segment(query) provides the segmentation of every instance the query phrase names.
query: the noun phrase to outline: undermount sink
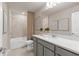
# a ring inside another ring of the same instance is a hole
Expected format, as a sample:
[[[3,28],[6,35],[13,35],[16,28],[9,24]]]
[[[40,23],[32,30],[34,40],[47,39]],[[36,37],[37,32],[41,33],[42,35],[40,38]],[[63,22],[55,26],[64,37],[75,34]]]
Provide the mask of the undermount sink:
[[[40,36],[42,36],[46,38],[52,38],[57,37],[55,35],[51,35],[45,34],[40,34]]]

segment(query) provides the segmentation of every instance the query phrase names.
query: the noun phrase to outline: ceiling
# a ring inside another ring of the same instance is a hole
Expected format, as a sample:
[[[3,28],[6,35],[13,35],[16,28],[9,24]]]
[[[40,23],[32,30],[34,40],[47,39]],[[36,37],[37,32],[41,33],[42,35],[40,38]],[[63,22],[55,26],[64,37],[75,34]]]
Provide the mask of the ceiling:
[[[79,3],[75,2],[65,2],[58,5],[50,9],[44,9],[44,8],[46,4],[46,2],[8,2],[8,5],[11,9],[12,7],[14,11],[14,9],[20,10],[21,9],[33,12],[39,11],[38,10],[43,12],[47,14],[52,13],[54,13],[58,11],[63,9],[68,8],[77,4],[79,4]],[[41,8],[42,8],[42,9],[41,10]]]
[[[65,2],[61,3],[56,6],[52,8],[47,9],[46,7],[44,10],[44,8],[40,11],[44,14],[48,14],[46,15],[50,14],[55,13],[59,11],[62,11],[64,8],[64,10],[68,8],[72,7],[79,4],[79,2]]]
[[[44,6],[45,6],[46,3],[44,2],[9,2],[7,3],[10,8],[15,9],[21,9],[29,11],[34,12]]]

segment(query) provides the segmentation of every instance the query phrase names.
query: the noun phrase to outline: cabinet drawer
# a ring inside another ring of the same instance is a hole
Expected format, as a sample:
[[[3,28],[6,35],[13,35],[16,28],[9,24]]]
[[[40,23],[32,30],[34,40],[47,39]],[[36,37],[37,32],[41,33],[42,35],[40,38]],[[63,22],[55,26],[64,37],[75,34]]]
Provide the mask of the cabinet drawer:
[[[49,49],[48,48],[44,48],[44,56],[54,56],[54,52],[53,52]]]
[[[56,53],[62,56],[77,56],[77,55],[71,52],[70,52],[58,47],[56,47]]]
[[[50,44],[50,49],[54,51],[54,45],[52,44]]]
[[[45,41],[44,42],[44,46],[48,48],[50,48],[50,43],[49,43]]]
[[[44,41],[40,39],[38,39],[38,43],[42,44],[43,45],[44,45]]]
[[[33,36],[33,41],[36,41],[38,39],[34,37]]]
[[[44,46],[54,51],[54,45],[47,42],[40,39],[38,39],[38,42],[42,44]]]
[[[50,48],[50,43],[47,42],[43,40],[39,39],[38,42],[42,44],[44,46],[48,48]]]

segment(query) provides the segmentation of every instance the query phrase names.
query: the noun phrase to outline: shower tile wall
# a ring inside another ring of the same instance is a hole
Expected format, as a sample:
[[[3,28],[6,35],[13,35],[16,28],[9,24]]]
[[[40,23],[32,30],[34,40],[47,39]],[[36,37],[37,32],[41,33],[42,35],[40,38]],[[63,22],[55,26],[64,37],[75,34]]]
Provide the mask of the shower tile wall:
[[[11,26],[11,30],[10,34],[11,32],[11,37],[21,37],[26,36],[27,26],[27,19],[26,15],[18,14],[14,14],[12,15]]]

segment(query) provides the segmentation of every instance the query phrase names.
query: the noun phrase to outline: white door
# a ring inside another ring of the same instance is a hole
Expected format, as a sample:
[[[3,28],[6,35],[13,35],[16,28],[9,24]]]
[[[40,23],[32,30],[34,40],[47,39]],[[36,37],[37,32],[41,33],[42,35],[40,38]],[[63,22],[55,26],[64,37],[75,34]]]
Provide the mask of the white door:
[[[75,12],[73,13],[72,14],[72,33],[77,34],[75,35],[79,35],[79,12]]]

